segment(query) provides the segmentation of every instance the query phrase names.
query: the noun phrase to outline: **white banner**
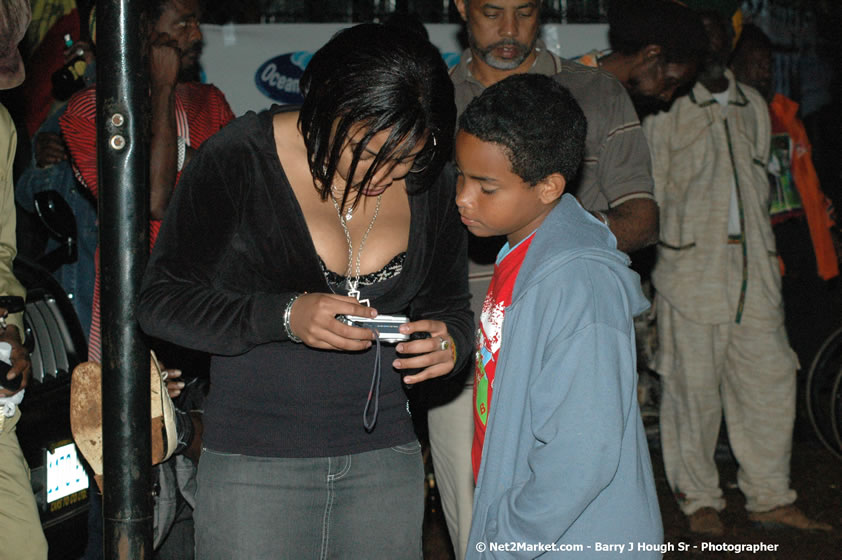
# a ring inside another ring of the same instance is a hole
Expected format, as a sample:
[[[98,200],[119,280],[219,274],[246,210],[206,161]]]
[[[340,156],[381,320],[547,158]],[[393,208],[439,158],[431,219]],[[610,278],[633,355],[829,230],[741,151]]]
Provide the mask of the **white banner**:
[[[224,92],[235,114],[240,116],[249,110],[261,111],[275,103],[295,103],[300,101],[298,81],[311,56],[335,33],[350,24],[337,23],[333,24],[294,24],[202,25],[205,45],[202,61],[203,81],[214,84]],[[595,49],[607,48],[607,24],[549,24],[542,27],[542,37],[550,49],[564,57],[573,57]],[[462,50],[458,37],[463,25],[457,24],[427,24],[430,39],[439,49],[449,67],[457,64]]]

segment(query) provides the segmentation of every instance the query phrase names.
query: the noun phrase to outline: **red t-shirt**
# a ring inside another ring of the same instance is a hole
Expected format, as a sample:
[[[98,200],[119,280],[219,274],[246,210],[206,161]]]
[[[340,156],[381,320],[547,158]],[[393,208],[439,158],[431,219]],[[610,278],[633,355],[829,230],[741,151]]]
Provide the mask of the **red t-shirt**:
[[[505,312],[510,303],[516,279],[534,235],[534,233],[504,254],[506,247],[501,250],[502,258],[498,258],[481,313],[478,334],[475,375],[473,392],[474,400],[474,436],[472,446],[472,463],[475,481],[478,476],[492,395],[497,361],[502,341],[502,329]]]
[[[195,149],[235,117],[222,92],[214,86],[191,82],[179,84],[176,89],[176,118],[179,136],[185,139],[185,144]],[[74,95],[68,103],[66,111],[60,118],[60,126],[71,157],[74,171],[82,184],[86,186],[94,196],[98,195],[97,159],[96,152],[96,87],[90,87]],[[96,270],[91,329],[89,336],[89,361],[101,361],[100,279],[99,248],[96,249]],[[150,250],[154,245],[161,224],[161,220],[150,220],[149,225]],[[178,172],[176,183],[182,173]]]

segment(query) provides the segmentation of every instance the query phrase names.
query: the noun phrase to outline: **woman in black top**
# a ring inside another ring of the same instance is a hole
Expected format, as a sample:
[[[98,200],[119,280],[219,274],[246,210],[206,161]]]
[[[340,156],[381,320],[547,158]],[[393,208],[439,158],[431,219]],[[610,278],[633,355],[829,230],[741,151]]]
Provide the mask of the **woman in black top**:
[[[343,30],[313,56],[300,82],[305,101],[300,108],[277,108],[240,117],[203,145],[182,174],[145,274],[138,316],[146,333],[212,354],[210,392],[205,403],[203,453],[199,468],[199,490],[195,517],[198,558],[420,558],[423,511],[423,466],[402,386],[453,373],[467,364],[472,353],[473,319],[469,307],[465,232],[455,209],[452,175],[445,164],[450,155],[455,115],[452,85],[438,50],[424,39],[373,23]],[[373,331],[343,323],[336,315],[374,316],[404,314],[412,320],[400,328],[403,334],[429,333],[429,337],[378,347]],[[373,372],[378,359],[383,366],[380,380]]]

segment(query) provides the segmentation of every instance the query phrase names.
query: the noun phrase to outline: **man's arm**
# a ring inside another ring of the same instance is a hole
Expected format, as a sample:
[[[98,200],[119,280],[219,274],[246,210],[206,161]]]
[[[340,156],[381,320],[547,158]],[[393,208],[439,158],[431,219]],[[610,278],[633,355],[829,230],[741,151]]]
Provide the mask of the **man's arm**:
[[[161,33],[152,41],[150,56],[151,104],[152,111],[151,124],[150,159],[149,175],[150,183],[150,219],[162,220],[169,202],[175,185],[178,169],[177,124],[175,114],[176,88],[180,66],[180,52],[175,42],[167,34]]]
[[[16,226],[13,185],[12,180],[12,168],[17,140],[15,128],[6,109],[0,105],[0,159],[0,187],[0,295],[8,295],[25,297],[25,289],[15,277],[12,270],[12,263],[16,255],[16,247],[15,234]],[[6,308],[0,308],[0,317],[6,317],[6,327],[0,327],[0,342],[8,342],[11,346],[11,368],[6,378],[12,378],[23,375],[20,387],[24,388],[27,384],[31,368],[28,352],[22,345],[23,319],[23,312],[7,315]],[[15,392],[0,389],[0,397],[5,397]]]
[[[597,128],[604,137],[599,139],[601,146],[598,158],[596,177],[600,189],[609,203],[608,209],[598,208],[587,208],[591,210],[600,210],[607,216],[609,227],[617,239],[619,249],[629,254],[658,241],[658,209],[653,197],[653,179],[648,145],[635,110],[623,86],[613,79],[608,83],[600,84],[603,101],[597,108],[589,104],[589,111],[600,111],[599,119],[603,124]]]
[[[13,171],[13,164],[17,141],[16,130],[8,111],[0,104],[0,295],[18,296],[25,297],[25,290],[13,273],[12,264],[17,254],[16,245],[16,213],[14,199],[14,190],[12,177]],[[7,319],[7,323],[23,334],[23,312],[10,314]]]
[[[657,203],[651,198],[635,198],[622,203],[603,212],[607,218],[609,227],[617,239],[619,250],[630,253],[658,242],[659,220]]]

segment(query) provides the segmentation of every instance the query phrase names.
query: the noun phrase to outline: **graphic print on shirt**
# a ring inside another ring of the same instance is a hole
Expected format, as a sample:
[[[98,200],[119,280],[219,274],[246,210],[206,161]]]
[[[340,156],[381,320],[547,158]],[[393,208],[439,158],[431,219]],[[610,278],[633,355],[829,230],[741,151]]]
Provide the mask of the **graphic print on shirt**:
[[[501,249],[480,315],[480,322],[477,334],[477,340],[473,395],[474,403],[474,434],[471,453],[475,479],[478,473],[493,394],[496,369],[501,349],[504,316],[511,302],[517,276],[534,234],[528,237],[511,249],[506,245]]]
[[[773,224],[781,222],[789,218],[802,213],[802,205],[799,194],[794,183],[791,166],[793,146],[789,134],[785,133],[773,133],[771,141],[770,158],[767,168],[767,172],[770,184],[770,214]]]
[[[509,302],[500,300],[495,301],[492,294],[487,294],[483,304],[477,338],[478,342],[477,359],[477,366],[475,372],[476,400],[476,412],[483,425],[487,425],[487,421],[489,402],[489,385],[493,390],[493,377],[490,383],[487,370],[495,359],[500,347],[502,335],[502,326],[505,308]]]

